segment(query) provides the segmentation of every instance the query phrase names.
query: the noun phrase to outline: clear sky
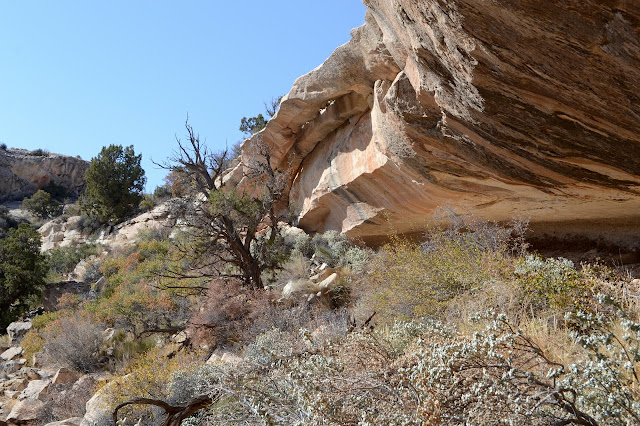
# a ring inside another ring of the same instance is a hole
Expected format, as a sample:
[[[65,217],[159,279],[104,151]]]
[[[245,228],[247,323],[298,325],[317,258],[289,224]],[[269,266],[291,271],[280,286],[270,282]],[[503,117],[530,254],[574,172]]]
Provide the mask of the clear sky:
[[[241,118],[264,112],[263,101],[288,92],[294,80],[322,63],[334,49],[350,39],[349,30],[364,23],[365,9],[360,0],[184,1],[137,0],[87,1],[30,1],[0,0],[0,142],[16,148],[41,149],[90,159],[108,144],[134,145],[136,153],[142,153],[149,193],[161,183],[166,172],[155,167],[149,160],[164,161],[175,146],[175,135],[184,136],[184,122],[188,113],[190,122],[212,149],[219,149],[243,138],[238,126]]]

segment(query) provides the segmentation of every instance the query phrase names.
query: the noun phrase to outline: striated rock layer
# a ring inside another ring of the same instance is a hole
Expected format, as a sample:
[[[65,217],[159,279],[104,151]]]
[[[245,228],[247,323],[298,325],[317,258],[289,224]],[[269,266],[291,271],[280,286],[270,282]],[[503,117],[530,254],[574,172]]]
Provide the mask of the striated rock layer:
[[[87,161],[77,158],[57,154],[45,153],[38,155],[26,150],[11,149],[7,150],[0,150],[0,201],[23,198],[31,195],[51,182],[64,187],[70,195],[77,196],[83,190],[86,183],[85,178],[85,173],[89,166]]]
[[[258,138],[271,147],[273,165],[291,173],[289,201],[305,231],[339,230],[366,240],[395,233],[420,231],[438,206],[446,205],[493,220],[508,220],[515,216],[529,216],[534,229],[554,233],[577,233],[619,239],[640,236],[640,2],[624,0],[568,0],[554,3],[528,0],[363,0],[368,9],[365,25],[352,31],[352,40],[336,50],[321,66],[298,79],[265,129],[243,146],[243,159],[251,156]],[[239,165],[230,178],[241,174]]]

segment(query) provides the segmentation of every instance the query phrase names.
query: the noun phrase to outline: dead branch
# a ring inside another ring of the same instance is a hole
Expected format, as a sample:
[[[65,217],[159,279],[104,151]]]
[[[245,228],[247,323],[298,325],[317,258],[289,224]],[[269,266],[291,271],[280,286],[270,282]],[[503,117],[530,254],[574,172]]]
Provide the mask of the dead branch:
[[[220,398],[219,392],[214,395],[202,395],[193,399],[183,406],[173,406],[161,400],[145,398],[137,398],[122,403],[115,407],[112,416],[115,425],[118,421],[118,411],[124,407],[130,405],[150,405],[160,407],[167,415],[167,417],[161,426],[180,426],[181,422],[199,410],[208,407]]]

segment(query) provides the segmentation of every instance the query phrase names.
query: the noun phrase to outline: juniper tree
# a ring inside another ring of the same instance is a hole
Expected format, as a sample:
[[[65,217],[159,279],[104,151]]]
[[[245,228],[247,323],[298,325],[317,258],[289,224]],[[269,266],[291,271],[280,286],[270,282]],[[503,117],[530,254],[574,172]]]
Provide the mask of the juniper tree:
[[[45,257],[40,252],[41,238],[39,233],[27,224],[23,223],[17,227],[9,230],[7,237],[0,239],[0,328],[3,329],[20,315],[27,311],[33,299],[39,295],[44,285],[44,278],[47,272]]]
[[[133,146],[125,147],[118,145],[111,145],[108,147],[104,147],[98,155],[91,160],[90,166],[86,173],[87,186],[81,201],[81,208],[90,215],[96,217],[103,223],[116,223],[121,221],[136,210],[143,197],[142,193],[146,182],[145,173],[141,166],[141,155],[135,155]]]
[[[270,165],[271,157],[269,151],[264,144],[258,142],[254,160],[244,164],[246,185],[241,188],[228,186],[224,178],[230,155],[228,148],[216,154],[210,151],[187,121],[186,126],[188,141],[177,140],[178,148],[168,162],[160,165],[165,168],[185,174],[190,182],[190,194],[174,202],[174,212],[184,224],[184,237],[177,239],[178,249],[182,251],[190,263],[191,273],[187,274],[170,271],[168,273],[188,278],[207,276],[240,279],[246,285],[255,289],[263,288],[262,273],[277,268],[282,259],[278,247],[281,240],[278,227],[279,216],[276,210],[276,203],[281,197],[286,180],[283,174],[275,171]]]

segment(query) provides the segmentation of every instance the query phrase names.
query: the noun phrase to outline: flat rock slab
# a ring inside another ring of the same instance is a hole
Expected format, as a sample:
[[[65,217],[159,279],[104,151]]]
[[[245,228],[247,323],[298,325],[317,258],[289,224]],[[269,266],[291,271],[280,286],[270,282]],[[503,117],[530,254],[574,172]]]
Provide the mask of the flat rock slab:
[[[15,358],[23,353],[23,349],[21,347],[15,346],[11,347],[0,354],[0,358],[4,361],[9,361]]]
[[[18,424],[31,423],[36,424],[37,420],[43,413],[45,405],[42,401],[30,399],[24,399],[26,400],[19,401],[12,409],[6,420],[8,424]]]
[[[54,422],[49,423],[44,426],[79,426],[82,420],[83,419],[78,417],[74,417],[65,420]]]
[[[58,369],[53,378],[52,381],[53,384],[71,384],[78,380],[79,374],[67,368],[62,368]]]
[[[48,388],[51,383],[49,380],[34,380],[29,382],[26,388],[20,393],[19,399],[34,399],[32,400],[40,399],[41,395],[45,394]]]

